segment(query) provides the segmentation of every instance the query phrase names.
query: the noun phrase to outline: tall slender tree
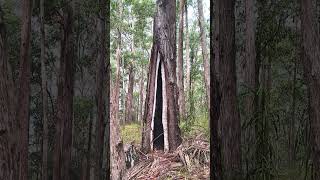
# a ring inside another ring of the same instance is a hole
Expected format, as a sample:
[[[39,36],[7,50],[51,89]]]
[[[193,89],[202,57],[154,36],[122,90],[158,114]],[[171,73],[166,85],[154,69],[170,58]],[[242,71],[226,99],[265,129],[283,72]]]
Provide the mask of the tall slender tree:
[[[204,71],[204,80],[207,99],[207,104],[209,108],[210,106],[210,73],[209,54],[208,54],[206,38],[204,23],[204,19],[203,8],[202,0],[197,0],[198,4],[198,22],[200,30],[200,40],[201,44],[203,61]]]
[[[179,111],[180,119],[185,120],[186,111],[185,108],[185,104],[184,85],[184,81],[183,74],[184,76],[183,65],[183,41],[184,35],[183,31],[184,27],[184,16],[185,0],[181,0],[179,6],[179,18],[178,37],[178,47],[177,66],[177,79],[178,95],[178,99]]]
[[[74,94],[73,86],[74,82],[73,81],[74,72],[73,74],[74,56],[74,50],[73,27],[73,12],[72,5],[73,1],[64,1],[63,5],[63,14],[61,28],[62,32],[61,43],[61,49],[60,64],[58,82],[58,88],[57,107],[55,140],[54,155],[53,176],[53,180],[70,180],[71,162],[72,131],[73,109],[73,92]]]
[[[302,58],[302,62],[305,74],[306,74],[307,82],[310,94],[310,105],[309,114],[310,112],[311,141],[312,159],[313,165],[314,179],[320,179],[320,135],[319,131],[320,127],[320,90],[320,62],[319,39],[319,33],[316,24],[318,24],[314,13],[313,4],[313,0],[301,0],[301,21],[302,41],[302,45],[304,56],[304,58]]]
[[[19,180],[27,180],[28,176],[28,162],[29,128],[29,116],[30,94],[30,89],[31,63],[30,56],[31,24],[32,0],[22,0],[22,20],[21,37],[20,58],[20,62],[17,92],[18,93],[17,97],[20,102],[16,105],[17,113],[17,120],[19,124],[19,132],[20,132],[19,136],[20,140],[19,147],[20,145],[19,152]]]

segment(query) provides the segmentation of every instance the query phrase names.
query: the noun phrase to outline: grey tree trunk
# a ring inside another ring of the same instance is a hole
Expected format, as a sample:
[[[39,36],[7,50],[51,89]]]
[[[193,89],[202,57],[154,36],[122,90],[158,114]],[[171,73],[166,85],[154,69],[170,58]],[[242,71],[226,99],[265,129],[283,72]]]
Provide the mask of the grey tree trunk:
[[[48,178],[48,104],[47,83],[46,65],[45,48],[45,38],[44,17],[44,0],[40,0],[40,31],[41,35],[40,44],[41,51],[40,55],[41,63],[41,70],[42,90],[42,102],[43,122],[43,130],[42,155],[42,171],[41,176],[42,174],[42,180],[47,180]]]
[[[213,88],[219,93],[212,93],[219,95],[214,98],[218,99],[217,107],[214,106],[214,110],[218,112],[214,119],[220,129],[221,134],[217,136],[219,142],[219,136],[221,136],[221,154],[223,174],[223,179],[238,179],[242,177],[241,162],[241,151],[240,147],[241,139],[241,133],[240,119],[237,104],[237,96],[236,98],[237,91],[236,86],[235,51],[235,21],[234,12],[235,0],[217,0],[217,22],[216,26],[217,30],[215,39],[217,40],[216,62],[214,62],[216,67],[212,68],[217,71],[217,83],[215,83],[220,89]]]
[[[202,52],[203,61],[204,71],[204,78],[205,86],[207,101],[208,109],[210,109],[210,75],[210,71],[209,56],[207,48],[206,37],[204,23],[203,7],[202,0],[197,0],[198,4],[198,12],[199,16],[197,17],[199,18],[198,20],[200,31],[200,37]]]
[[[320,74],[320,62],[319,39],[319,34],[317,28],[313,23],[317,22],[316,19],[313,8],[312,0],[301,0],[301,20],[302,40],[303,52],[305,55],[302,62],[307,79],[308,86],[310,93],[310,111],[311,140],[312,158],[314,170],[314,179],[320,179],[320,135],[319,131],[320,127]]]
[[[183,40],[184,32],[183,34],[184,24],[184,16],[185,0],[181,0],[179,6],[179,16],[178,43],[178,48],[177,67],[177,78],[178,96],[178,100],[179,110],[180,120],[185,120],[186,116],[185,103],[184,84],[184,80],[183,75],[184,75],[183,66]]]
[[[175,1],[158,0],[156,4],[156,14],[154,20],[154,28],[153,33],[154,37],[149,66],[147,90],[143,123],[142,140],[142,150],[145,152],[149,152],[155,148],[161,148],[166,151],[174,151],[182,142],[180,130],[178,124],[178,113],[179,109],[178,105],[176,79],[176,30],[176,5]],[[158,141],[156,143],[155,141],[157,137]]]
[[[134,79],[134,73],[133,66],[134,65],[130,64],[129,71],[129,78],[127,94],[126,100],[126,104],[125,109],[126,109],[125,118],[125,122],[132,122],[134,120],[133,109],[133,95]]]
[[[0,179],[13,180],[17,180],[19,175],[18,170],[18,147],[19,143],[18,134],[18,123],[16,119],[16,115],[15,104],[16,104],[15,91],[10,65],[8,60],[7,37],[6,26],[3,17],[4,14],[0,6],[0,115],[0,160],[2,163],[0,167]]]
[[[74,51],[73,26],[73,10],[71,6],[72,2],[68,2],[63,8],[62,34],[61,43],[61,50],[60,65],[58,83],[57,111],[56,122],[56,126],[54,155],[53,176],[53,180],[70,180],[71,164],[71,157],[72,135],[73,106],[73,80],[74,72],[73,74]]]
[[[29,115],[30,93],[31,63],[30,56],[31,24],[32,2],[31,0],[22,0],[22,21],[21,36],[20,59],[20,65],[19,70],[17,98],[18,98],[19,102],[16,106],[17,112],[17,120],[19,124],[20,129],[19,130],[20,134],[19,135],[20,140],[19,145],[20,146],[19,151],[19,180],[27,180],[28,176],[28,154],[29,122]]]
[[[185,19],[186,23],[185,28],[185,35],[186,43],[185,41],[186,51],[186,60],[185,58],[186,66],[186,74],[185,87],[185,91],[187,94],[187,101],[189,101],[189,95],[191,80],[191,69],[190,52],[190,42],[189,38],[188,21],[188,5],[189,4],[185,3]]]

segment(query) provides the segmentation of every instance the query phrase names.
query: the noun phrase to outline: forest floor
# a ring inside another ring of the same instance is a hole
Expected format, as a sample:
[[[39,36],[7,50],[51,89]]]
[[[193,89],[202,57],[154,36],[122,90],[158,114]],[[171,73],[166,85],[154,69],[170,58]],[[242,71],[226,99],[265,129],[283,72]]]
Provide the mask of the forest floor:
[[[124,144],[133,146],[135,150],[136,158],[134,166],[127,169],[126,180],[143,179],[209,179],[209,163],[210,159],[209,128],[207,118],[203,118],[194,122],[197,123],[186,123],[182,122],[180,126],[182,133],[183,141],[180,147],[172,153],[164,153],[161,151],[155,151],[149,154],[145,154],[140,151],[141,135],[141,125],[137,123],[126,124],[121,127],[121,134]]]

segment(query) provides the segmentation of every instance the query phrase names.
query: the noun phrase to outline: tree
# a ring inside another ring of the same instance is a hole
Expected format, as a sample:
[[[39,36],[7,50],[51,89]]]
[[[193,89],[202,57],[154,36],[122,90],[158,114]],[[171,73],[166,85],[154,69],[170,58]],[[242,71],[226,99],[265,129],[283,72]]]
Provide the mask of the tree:
[[[60,64],[58,82],[57,112],[56,119],[56,124],[54,156],[53,180],[70,180],[71,157],[72,135],[73,106],[73,74],[74,57],[73,22],[73,16],[72,1],[68,1],[68,3],[63,3],[63,16],[61,27],[62,25],[61,49]]]
[[[176,27],[176,6],[175,1],[169,1],[161,0],[156,2],[156,13],[154,18],[153,43],[149,65],[148,81],[147,86],[147,92],[145,104],[145,109],[143,121],[142,140],[142,150],[145,152],[149,152],[152,150],[157,148],[166,151],[174,151],[181,143],[180,130],[178,124],[178,109],[177,98],[176,75],[176,37],[175,33]]]
[[[183,66],[183,41],[184,33],[183,35],[184,21],[184,16],[185,0],[181,0],[179,6],[179,18],[178,37],[178,48],[177,67],[177,78],[178,96],[179,94],[178,99],[179,111],[180,119],[185,120],[185,113],[186,115],[185,104],[184,86],[184,82],[183,73],[184,75]]]
[[[133,65],[134,64],[130,63],[129,68],[129,79],[127,92],[126,103],[125,109],[126,108],[125,118],[125,122],[132,122],[134,120],[133,111],[133,96],[134,78],[134,72]]]
[[[45,38],[44,17],[44,0],[40,0],[40,26],[41,40],[40,44],[41,52],[40,57],[41,61],[41,65],[42,95],[42,102],[43,122],[43,131],[42,154],[42,178],[43,180],[47,180],[48,178],[48,105],[47,84],[46,66],[45,47]]]
[[[117,30],[118,37],[117,41],[116,58],[116,78],[114,82],[111,103],[111,114],[110,129],[112,129],[110,132],[110,136],[111,168],[111,179],[120,179],[123,177],[125,168],[125,161],[124,156],[123,143],[120,136],[120,131],[119,110],[120,78],[120,73],[121,51],[121,41],[122,43],[121,34],[121,27],[118,27]],[[122,18],[122,13],[123,9],[122,4],[122,0],[120,0],[118,5],[120,19]]]
[[[210,107],[210,88],[209,90],[210,84],[210,69],[207,47],[205,29],[204,24],[204,20],[203,9],[202,0],[197,0],[198,4],[198,20],[200,31],[200,36],[202,52],[203,61],[204,71],[204,79],[206,94],[208,107]]]
[[[240,130],[241,130],[239,113],[237,108],[236,85],[235,53],[235,21],[234,12],[235,0],[218,0],[216,7],[216,35],[215,39],[217,40],[215,56],[214,68],[212,68],[213,75],[217,74],[217,80],[213,79],[214,85],[212,92],[215,97],[213,100],[217,100],[211,108],[212,126],[216,125],[220,130],[221,134],[217,134],[215,129],[215,138],[218,139],[218,144],[221,135],[221,154],[223,175],[223,179],[237,179],[241,177],[241,152],[240,145],[241,141]],[[220,147],[215,147],[213,152],[217,152]],[[213,72],[217,70],[217,73]]]
[[[99,180],[103,179],[103,174],[102,168],[103,156],[105,129],[105,118],[110,118],[104,114],[106,114],[105,110],[105,89],[110,84],[105,85],[106,81],[105,80],[105,71],[106,49],[106,26],[105,28],[106,22],[106,0],[99,0],[99,24],[98,28],[99,40],[99,57],[96,64],[97,65],[96,70],[97,68],[96,77],[96,96],[97,110],[98,116],[96,126],[96,141],[97,147],[96,151],[95,170],[95,180]]]
[[[302,41],[302,45],[304,56],[302,59],[303,68],[306,75],[307,81],[308,86],[310,94],[310,99],[309,103],[310,108],[309,111],[311,132],[311,139],[312,159],[314,170],[314,179],[320,179],[320,135],[319,131],[320,117],[320,91],[319,93],[320,85],[320,65],[319,42],[319,33],[316,26],[313,24],[318,21],[316,21],[314,12],[313,7],[313,0],[301,0],[301,21]]]
[[[257,105],[257,98],[258,78],[257,70],[256,69],[257,65],[256,58],[255,35],[255,27],[254,23],[255,19],[254,14],[254,0],[246,0],[245,3],[245,57],[243,65],[244,83],[245,90],[246,94],[244,98],[244,116],[243,118],[246,123],[251,124],[255,124],[255,117]],[[250,142],[254,142],[250,140],[255,137],[254,132],[254,126],[248,126],[251,127],[247,129],[244,134],[246,139]],[[248,157],[252,160],[255,158],[252,156]]]
[[[20,62],[18,82],[17,93],[18,93],[17,97],[19,101],[16,105],[17,111],[17,120],[20,128],[18,131],[20,132],[19,136],[20,140],[19,147],[20,145],[19,152],[19,180],[27,180],[28,176],[28,149],[29,141],[28,143],[29,137],[29,116],[30,94],[30,85],[31,67],[30,54],[31,24],[32,0],[24,0],[22,6],[22,20],[21,37],[20,58]]]
[[[4,12],[0,6],[0,115],[0,160],[2,163],[0,170],[0,179],[14,180],[18,179],[18,145],[19,145],[17,133],[18,123],[16,120],[15,101],[16,103],[14,83],[10,66],[8,59],[7,33],[6,27],[3,16],[4,16]]]
[[[186,29],[185,33],[186,43],[185,42],[186,50],[186,56],[185,60],[186,64],[186,73],[185,88],[185,92],[187,92],[187,98],[188,102],[190,98],[189,94],[190,92],[191,76],[191,69],[190,52],[190,45],[188,23],[188,5],[189,4],[185,3],[185,19],[186,23],[185,28]]]

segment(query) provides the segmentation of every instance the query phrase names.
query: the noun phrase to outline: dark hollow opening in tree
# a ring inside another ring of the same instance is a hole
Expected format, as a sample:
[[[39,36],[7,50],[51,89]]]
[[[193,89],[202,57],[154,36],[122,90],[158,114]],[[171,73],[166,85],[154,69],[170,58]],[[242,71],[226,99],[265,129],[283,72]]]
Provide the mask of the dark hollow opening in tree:
[[[153,141],[154,149],[161,150],[165,149],[164,148],[164,133],[162,119],[162,107],[163,103],[162,87],[161,62],[159,63],[157,79],[156,100],[155,115],[154,115]]]

